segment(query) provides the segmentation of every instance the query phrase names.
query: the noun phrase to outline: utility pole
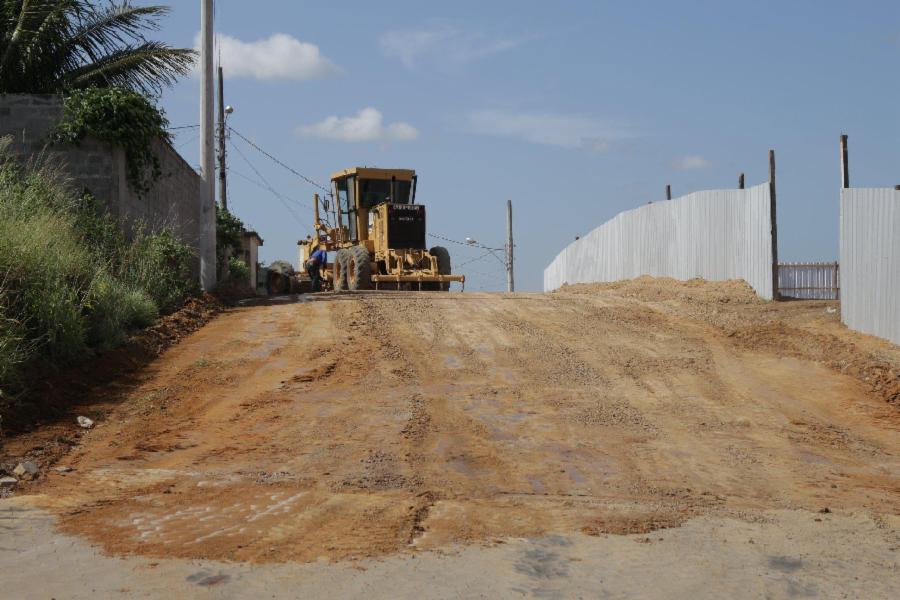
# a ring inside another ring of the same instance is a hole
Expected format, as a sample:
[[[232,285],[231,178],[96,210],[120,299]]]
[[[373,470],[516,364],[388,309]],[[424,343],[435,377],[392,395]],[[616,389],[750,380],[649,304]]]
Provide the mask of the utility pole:
[[[218,154],[219,166],[219,185],[220,205],[224,211],[228,212],[227,197],[226,166],[226,112],[224,102],[224,95],[223,70],[221,64],[218,68],[218,110],[219,130],[218,134],[219,150]]]
[[[778,279],[778,253],[777,220],[776,185],[776,174],[775,151],[770,148],[769,155],[769,175],[770,197],[771,240],[772,248],[771,252],[772,256],[772,292],[773,300],[779,300]]]
[[[508,292],[515,292],[514,279],[514,246],[513,239],[512,216],[512,204],[511,200],[507,200],[507,229],[508,231],[506,264],[507,270],[507,282]]]
[[[846,189],[850,187],[849,169],[848,160],[848,136],[845,134],[841,134],[840,139],[841,176],[841,188]]]
[[[665,188],[666,200],[671,200],[672,198],[671,184],[667,184]]]
[[[213,80],[213,0],[201,0],[201,61],[200,151],[201,173],[202,182],[200,197],[201,206],[199,251],[200,257],[200,282],[203,291],[210,291],[215,287],[217,278],[216,269],[216,231],[214,145],[214,103]]]
[[[738,179],[738,189],[742,189],[741,190],[745,189],[745,177],[744,173],[740,173]]]

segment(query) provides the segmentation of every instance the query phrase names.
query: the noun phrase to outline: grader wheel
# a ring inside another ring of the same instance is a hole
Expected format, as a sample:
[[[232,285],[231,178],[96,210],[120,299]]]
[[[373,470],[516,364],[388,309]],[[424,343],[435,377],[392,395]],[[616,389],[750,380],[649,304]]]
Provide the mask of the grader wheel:
[[[451,262],[450,255],[447,249],[443,247],[434,247],[429,250],[431,255],[437,257],[438,269],[438,273],[441,275],[447,275],[451,274]],[[439,291],[449,291],[450,283],[435,283],[433,288]]]
[[[342,292],[348,290],[348,279],[347,275],[348,261],[348,252],[344,248],[337,251],[333,266],[334,274],[333,288],[335,292]]]
[[[361,246],[357,246],[347,250],[347,262],[346,277],[349,290],[365,290],[370,289],[372,285],[370,256],[367,249]]]

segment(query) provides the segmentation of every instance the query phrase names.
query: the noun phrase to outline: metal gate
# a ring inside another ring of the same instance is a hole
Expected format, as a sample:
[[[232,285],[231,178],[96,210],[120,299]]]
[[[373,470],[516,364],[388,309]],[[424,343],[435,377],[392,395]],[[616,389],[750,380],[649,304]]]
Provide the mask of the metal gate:
[[[803,299],[830,299],[835,300],[840,298],[839,271],[839,265],[836,261],[831,263],[778,263],[778,292],[781,297]]]

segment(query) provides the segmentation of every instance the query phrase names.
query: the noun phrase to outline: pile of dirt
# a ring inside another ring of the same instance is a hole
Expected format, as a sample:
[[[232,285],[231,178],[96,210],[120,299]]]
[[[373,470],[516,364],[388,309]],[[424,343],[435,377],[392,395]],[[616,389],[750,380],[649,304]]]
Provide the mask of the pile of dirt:
[[[656,278],[648,276],[642,276],[635,279],[616,282],[563,285],[555,294],[584,294],[613,293],[619,297],[635,299],[646,302],[676,301],[681,303],[716,304],[733,304],[740,305],[764,303],[748,283],[742,280],[733,280],[712,282],[697,278],[685,281],[681,281],[670,278]]]
[[[848,375],[864,383],[871,391],[900,409],[900,361],[889,359],[864,349],[852,341],[830,334],[814,333],[799,327],[792,327],[781,320],[737,328],[729,331],[728,336],[739,346],[756,351],[770,351],[820,363],[834,370]]]
[[[156,356],[164,350],[200,328],[207,323],[225,308],[223,299],[216,295],[205,294],[200,297],[190,298],[180,310],[164,317],[158,322],[133,338],[127,346],[136,348],[149,355]]]
[[[52,372],[45,366],[42,372],[33,372],[29,379],[35,382],[27,393],[14,404],[4,409],[3,416],[3,436],[32,430],[44,424],[61,421],[74,422],[73,408],[83,405],[96,397],[108,397],[108,394],[94,394],[98,389],[137,371],[164,351],[207,323],[225,307],[218,297],[206,294],[199,297],[189,298],[181,309],[159,319],[157,323],[133,336],[123,345],[111,351],[88,359],[64,370]]]
[[[840,321],[840,302],[819,300],[774,302],[761,300],[750,286],[743,279],[717,282],[694,279],[688,281],[644,276],[636,279],[621,282],[568,285],[553,293],[560,295],[609,295],[649,303],[650,307],[671,316],[685,318],[713,326],[726,336],[728,340],[743,349],[814,361],[859,380],[878,396],[900,408],[900,348],[887,342],[849,330]]]

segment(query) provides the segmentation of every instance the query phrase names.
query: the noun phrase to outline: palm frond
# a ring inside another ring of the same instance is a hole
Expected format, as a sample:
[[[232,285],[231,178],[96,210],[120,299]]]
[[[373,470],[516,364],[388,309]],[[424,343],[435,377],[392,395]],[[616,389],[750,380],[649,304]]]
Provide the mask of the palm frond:
[[[0,0],[0,93],[48,93],[95,85],[119,85],[147,93],[156,93],[187,73],[196,54],[190,49],[174,49],[162,43],[146,40],[145,34],[159,29],[158,20],[169,13],[169,8],[161,5],[134,6],[127,0],[110,0],[100,7],[96,0]]]
[[[144,40],[142,32],[158,30],[158,25],[154,19],[164,16],[169,12],[169,8],[164,6],[131,7],[127,2],[120,5],[112,4],[101,10],[93,11],[88,17],[78,24],[69,40],[69,46],[80,50],[91,60],[96,60],[106,54],[112,52],[121,46]]]
[[[130,45],[112,52],[65,75],[63,82],[64,87],[68,89],[79,89],[93,86],[119,86],[139,90],[146,94],[158,94],[163,87],[173,85],[179,76],[188,74],[195,59],[195,51],[186,49],[174,49],[160,42],[145,42],[139,45]]]

